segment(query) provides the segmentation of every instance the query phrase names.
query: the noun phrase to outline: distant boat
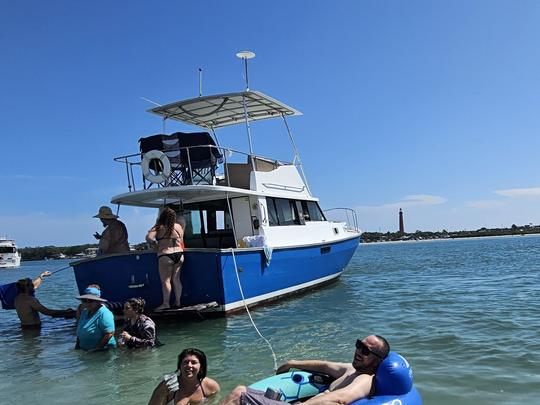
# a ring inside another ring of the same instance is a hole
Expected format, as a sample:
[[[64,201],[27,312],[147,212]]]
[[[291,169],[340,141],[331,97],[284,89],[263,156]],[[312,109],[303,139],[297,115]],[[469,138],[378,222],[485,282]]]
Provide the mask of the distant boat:
[[[21,256],[13,239],[9,239],[6,237],[0,237],[0,268],[15,268],[20,266]]]

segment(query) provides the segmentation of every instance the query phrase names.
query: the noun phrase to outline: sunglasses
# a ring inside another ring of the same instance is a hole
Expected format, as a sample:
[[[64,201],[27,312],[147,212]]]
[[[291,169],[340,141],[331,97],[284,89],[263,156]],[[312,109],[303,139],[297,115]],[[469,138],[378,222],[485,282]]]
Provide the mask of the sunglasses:
[[[379,359],[383,359],[383,357],[379,354],[373,351],[368,347],[360,340],[358,339],[356,342],[356,349],[361,351],[362,355],[366,356],[370,354],[372,354],[379,358]]]

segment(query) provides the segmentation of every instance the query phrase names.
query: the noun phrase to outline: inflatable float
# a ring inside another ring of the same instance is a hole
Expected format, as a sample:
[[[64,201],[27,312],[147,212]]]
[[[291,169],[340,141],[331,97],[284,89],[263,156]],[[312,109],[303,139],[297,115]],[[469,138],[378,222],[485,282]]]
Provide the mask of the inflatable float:
[[[406,359],[394,352],[390,352],[379,366],[375,375],[375,396],[358,400],[348,405],[422,405],[422,399],[413,384],[413,378],[412,369]],[[332,379],[327,375],[303,371],[291,371],[286,373],[272,376],[250,385],[251,388],[263,391],[270,389],[281,394],[281,400],[288,402],[304,401],[326,390]]]

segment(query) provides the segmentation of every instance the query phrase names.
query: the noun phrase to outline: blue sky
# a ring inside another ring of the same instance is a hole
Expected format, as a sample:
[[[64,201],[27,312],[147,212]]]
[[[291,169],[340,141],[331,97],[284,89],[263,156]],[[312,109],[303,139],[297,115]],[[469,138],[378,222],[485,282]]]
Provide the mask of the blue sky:
[[[161,132],[161,119],[145,112],[150,106],[141,96],[163,103],[198,96],[197,68],[204,68],[204,94],[243,90],[242,65],[234,53],[248,48],[258,55],[250,64],[250,85],[302,111],[305,116],[289,119],[311,188],[324,208],[343,206],[356,208],[362,230],[396,230],[398,208],[404,208],[406,230],[453,230],[540,222],[540,160],[535,156],[540,147],[540,46],[540,3],[533,1],[344,1],[328,2],[279,0],[271,2],[235,1],[128,1],[109,2],[25,1],[4,3],[0,19],[0,135],[2,142],[0,233],[14,237],[20,246],[65,245],[94,242],[92,235],[101,225],[91,216],[114,195],[127,191],[124,169],[112,158],[137,151],[138,138]],[[285,132],[254,124],[254,152],[286,159],[292,157]],[[140,242],[155,218],[150,210],[121,208],[120,215],[128,227],[132,243]],[[247,149],[244,130],[228,134],[220,143]],[[169,131],[194,129],[178,124],[168,126]]]

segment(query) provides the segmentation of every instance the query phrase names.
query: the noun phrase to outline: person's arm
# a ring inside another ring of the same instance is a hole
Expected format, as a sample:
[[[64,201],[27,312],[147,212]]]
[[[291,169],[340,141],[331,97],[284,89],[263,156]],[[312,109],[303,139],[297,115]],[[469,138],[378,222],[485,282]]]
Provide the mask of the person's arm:
[[[110,248],[111,242],[111,233],[108,227],[107,227],[102,234],[99,240],[99,250],[102,254],[106,254]]]
[[[49,271],[43,271],[38,277],[32,281],[35,290],[36,289],[41,285],[41,284],[44,277],[48,277],[52,275],[51,274]]]
[[[101,307],[105,309],[102,313],[98,321],[98,326],[103,334],[102,338],[97,345],[95,349],[103,349],[114,335],[115,330],[114,317],[111,311],[103,307]]]
[[[112,332],[106,332],[103,337],[98,344],[97,343],[96,349],[104,349],[107,344],[112,337],[114,336],[114,331]]]
[[[173,397],[173,393],[170,392],[167,386],[165,381],[161,381],[158,385],[154,390],[148,403],[148,405],[164,405],[168,403]]]
[[[304,404],[313,405],[346,405],[358,400],[366,397],[369,395],[373,381],[373,375],[362,374],[355,378],[350,384],[343,388],[338,389],[334,391],[324,393],[314,397],[304,402]]]
[[[204,392],[208,398],[209,397],[212,396],[216,394],[220,391],[220,387],[218,383],[214,380],[208,377],[206,377],[203,382],[204,386]]]
[[[74,315],[75,311],[73,309],[69,308],[65,310],[58,310],[50,309],[41,304],[40,301],[37,299],[35,297],[31,304],[32,308],[33,309],[45,315],[47,315],[53,317],[68,317]]]
[[[153,248],[157,247],[157,243],[156,239],[157,233],[157,229],[154,225],[148,232],[145,239],[151,248]]]
[[[137,331],[140,337],[138,337],[131,335],[126,331],[122,332],[122,336],[128,341],[135,347],[144,347],[146,346],[151,347],[155,346],[155,342],[156,336],[154,323],[150,322],[144,322],[143,327]]]
[[[155,243],[155,240],[157,232],[156,227],[152,227],[148,232],[146,236],[146,241],[149,243]]]
[[[277,368],[276,374],[280,374],[288,371],[292,368],[323,373],[327,374],[336,379],[342,376],[349,368],[351,364],[345,363],[331,362],[327,361],[313,360],[290,360]]]

